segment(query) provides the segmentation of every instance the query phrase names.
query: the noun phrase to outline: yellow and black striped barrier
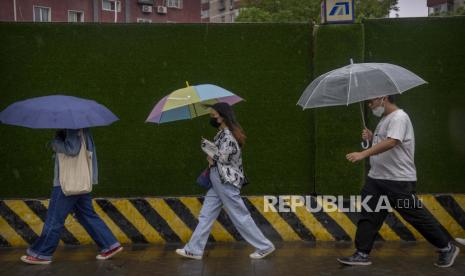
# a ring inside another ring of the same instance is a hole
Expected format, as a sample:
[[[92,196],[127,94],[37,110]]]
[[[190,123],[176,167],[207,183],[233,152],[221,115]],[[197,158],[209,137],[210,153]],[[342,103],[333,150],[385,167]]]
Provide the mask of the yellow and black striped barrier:
[[[94,199],[93,203],[95,210],[108,226],[121,243],[149,243],[186,242],[190,237],[198,222],[198,217],[204,197],[169,197],[165,198]],[[309,212],[306,207],[297,207],[295,212],[264,212],[264,196],[242,197],[254,220],[268,238],[275,241],[350,241],[354,239],[358,214],[349,212],[326,212],[322,210],[318,212]],[[0,247],[28,246],[40,235],[46,216],[48,200],[0,200]],[[420,195],[423,205],[451,237],[465,237],[465,194],[455,195]],[[397,240],[413,241],[425,239],[397,213],[397,211],[389,214],[378,235],[378,240]],[[210,241],[234,241],[243,240],[223,209],[212,228]],[[71,214],[65,222],[65,228],[61,238],[61,243],[75,245],[93,243],[90,236]],[[313,201],[323,206],[328,203],[311,196]]]

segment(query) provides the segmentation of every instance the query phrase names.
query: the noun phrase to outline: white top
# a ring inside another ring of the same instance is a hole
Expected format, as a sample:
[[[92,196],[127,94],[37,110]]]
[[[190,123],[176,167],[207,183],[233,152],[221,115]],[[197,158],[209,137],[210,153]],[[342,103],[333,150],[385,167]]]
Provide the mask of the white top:
[[[382,141],[387,139],[388,137],[400,141],[400,143],[391,149],[379,154],[370,156],[370,160],[371,167],[368,176],[375,179],[379,179],[399,181],[417,181],[416,170],[414,162],[414,153],[415,143],[413,127],[409,117],[401,108],[385,116],[383,116],[377,126],[373,136],[373,146]]]

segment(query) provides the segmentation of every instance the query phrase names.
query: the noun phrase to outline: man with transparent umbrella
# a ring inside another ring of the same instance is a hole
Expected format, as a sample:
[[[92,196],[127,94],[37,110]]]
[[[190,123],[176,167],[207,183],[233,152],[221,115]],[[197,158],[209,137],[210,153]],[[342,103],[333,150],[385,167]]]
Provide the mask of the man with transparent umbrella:
[[[368,100],[368,105],[374,115],[381,118],[374,133],[365,128],[362,133],[362,138],[371,142],[372,146],[364,151],[350,153],[346,155],[347,160],[354,163],[369,157],[371,167],[361,192],[362,200],[368,196],[372,196],[367,205],[374,211],[381,196],[387,196],[392,207],[408,222],[432,244],[438,249],[439,257],[434,264],[439,267],[448,267],[452,266],[459,252],[459,248],[452,244],[450,238],[443,232],[438,224],[422,206],[415,193],[417,176],[414,161],[414,148],[415,144],[413,127],[408,115],[394,104],[394,96],[387,96]],[[370,265],[369,254],[372,249],[377,234],[388,214],[388,210],[381,210],[377,212],[369,212],[362,207],[361,216],[357,225],[355,240],[356,251],[352,256],[337,258],[340,263],[348,265]]]
[[[450,242],[450,237],[442,231],[438,224],[421,204],[415,194],[416,179],[416,170],[414,162],[414,132],[409,116],[394,104],[394,96],[389,95],[401,94],[415,87],[427,82],[412,72],[400,66],[387,63],[354,63],[351,59],[351,64],[328,72],[318,77],[307,87],[297,103],[305,109],[360,103],[360,107],[364,129],[362,134],[364,151],[350,153],[345,157],[353,163],[370,157],[371,168],[362,191],[362,200],[371,197],[367,204],[371,210],[376,210],[376,205],[381,197],[389,199],[390,206],[394,208],[431,243],[438,248],[439,258],[435,264],[439,267],[448,267],[452,265],[460,250]],[[387,215],[387,210],[379,210],[379,212],[371,212],[362,208],[361,217],[358,224],[355,242],[357,250],[353,255],[348,257],[338,258],[339,262],[348,265],[370,265],[369,254],[372,248],[376,235]],[[362,101],[368,101],[368,105],[375,116],[382,117],[374,133],[366,129],[362,105]]]

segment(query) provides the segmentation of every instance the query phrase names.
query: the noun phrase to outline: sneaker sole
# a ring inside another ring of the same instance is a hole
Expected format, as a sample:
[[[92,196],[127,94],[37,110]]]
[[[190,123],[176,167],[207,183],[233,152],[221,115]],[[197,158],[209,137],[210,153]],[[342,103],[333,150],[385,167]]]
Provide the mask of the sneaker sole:
[[[248,256],[252,259],[262,259],[274,252],[276,250],[274,247],[273,249],[266,253],[267,254],[262,255],[259,257],[252,257],[252,255],[250,255]]]
[[[372,262],[352,262],[346,261],[339,259],[336,260],[341,263],[341,264],[353,266],[367,266],[372,264]]]
[[[105,257],[98,255],[96,257],[97,260],[106,260],[112,257],[123,250],[123,247],[120,247],[120,248],[112,253],[112,254]]]
[[[47,265],[51,263],[51,261],[32,261],[28,260],[25,256],[23,256],[19,259],[25,263],[35,265]]]
[[[456,241],[457,242],[462,245],[465,245],[465,239],[461,238],[457,238],[455,239]]]
[[[450,263],[446,265],[439,265],[435,263],[434,265],[438,267],[443,268],[451,267],[454,263],[456,258],[460,252],[460,249],[458,247],[454,247],[456,248],[456,252],[454,254],[452,259]]]
[[[184,257],[197,260],[201,260],[202,258],[202,256],[188,255],[184,253],[185,251],[181,249],[177,249],[175,252],[179,255]]]

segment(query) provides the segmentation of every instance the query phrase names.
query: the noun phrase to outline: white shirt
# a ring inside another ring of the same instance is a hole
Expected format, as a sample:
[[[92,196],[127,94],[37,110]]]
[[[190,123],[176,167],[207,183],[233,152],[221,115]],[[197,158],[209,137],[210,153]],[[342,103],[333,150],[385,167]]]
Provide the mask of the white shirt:
[[[371,168],[369,172],[368,176],[375,179],[379,179],[399,181],[417,181],[416,170],[414,162],[414,153],[415,143],[413,127],[409,117],[401,108],[385,116],[383,116],[377,126],[373,136],[373,146],[384,140],[386,140],[388,137],[400,141],[400,143],[391,149],[379,154],[371,156],[370,159]]]

